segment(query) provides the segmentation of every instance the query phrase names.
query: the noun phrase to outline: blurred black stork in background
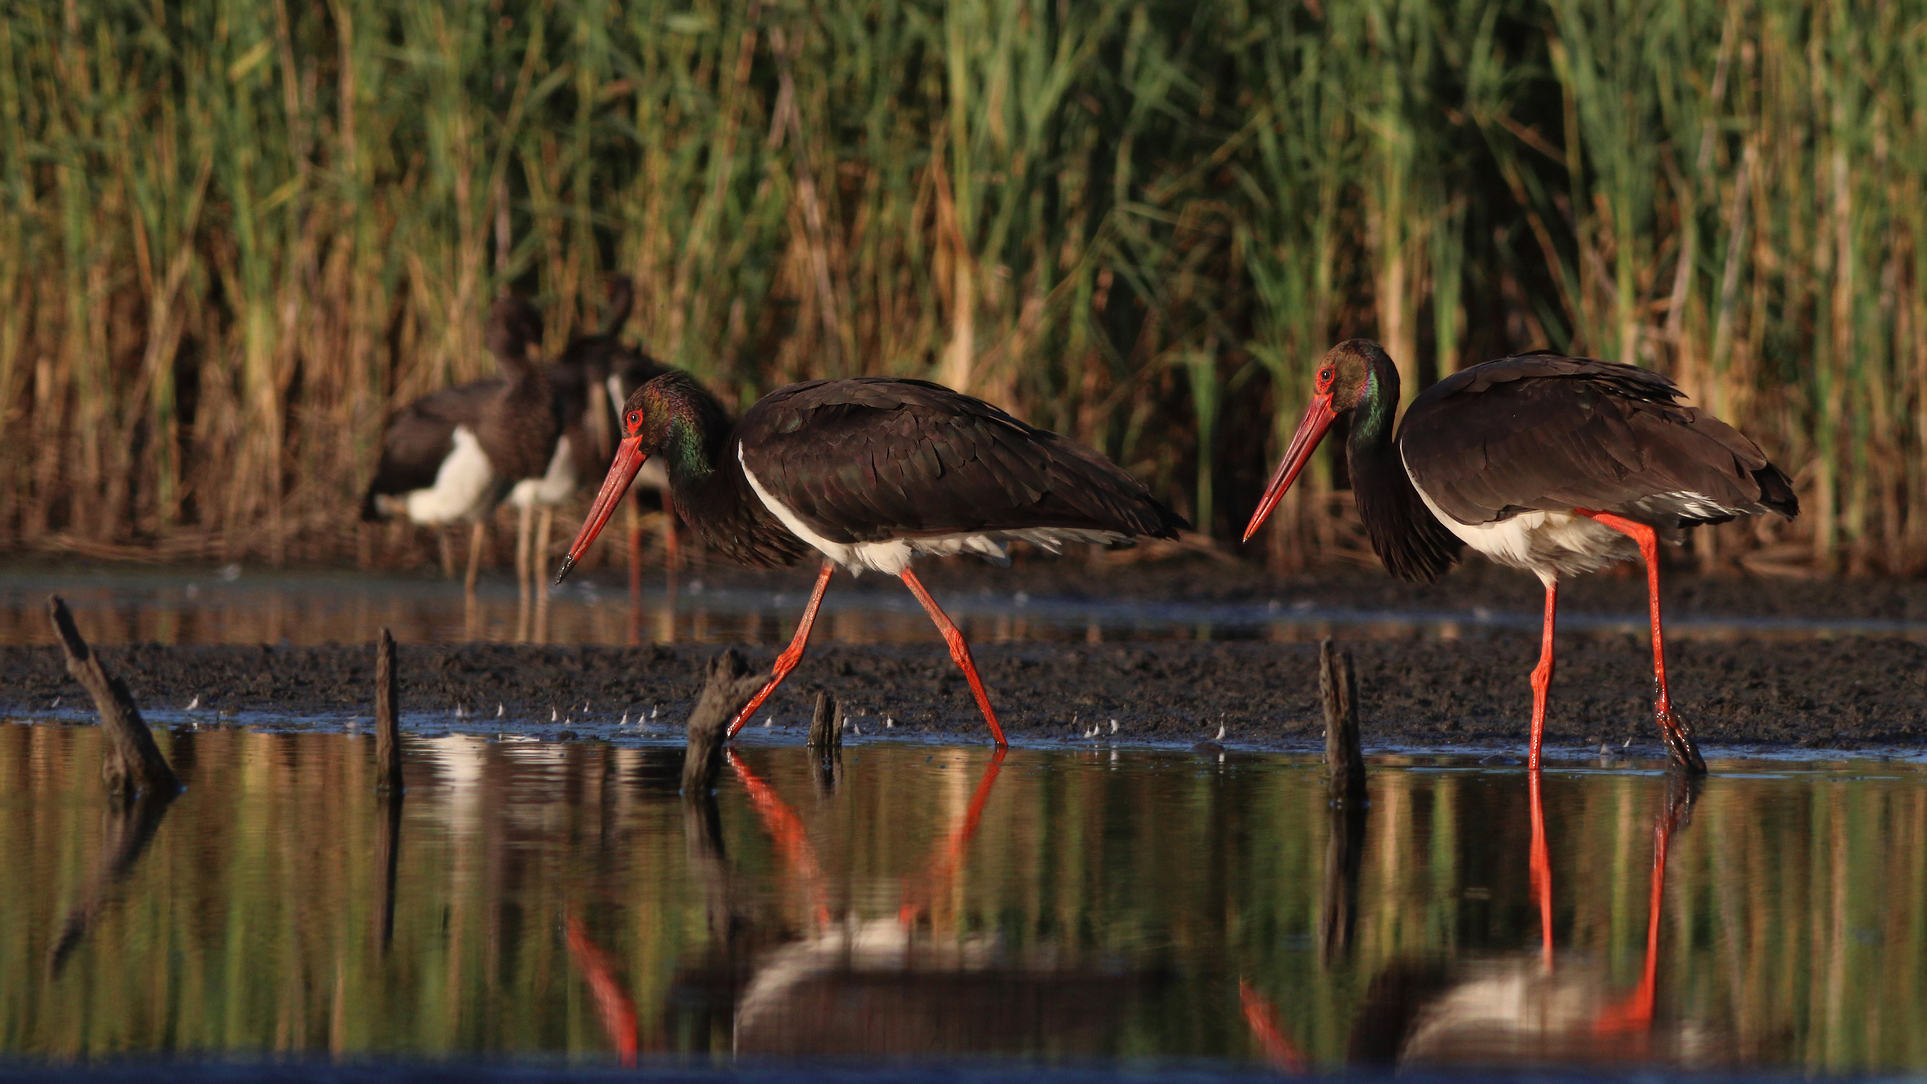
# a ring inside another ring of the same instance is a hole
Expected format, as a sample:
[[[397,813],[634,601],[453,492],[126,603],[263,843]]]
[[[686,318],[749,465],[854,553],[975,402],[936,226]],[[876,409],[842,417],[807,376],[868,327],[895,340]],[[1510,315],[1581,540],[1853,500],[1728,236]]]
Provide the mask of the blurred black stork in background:
[[[854,573],[869,569],[900,577],[943,633],[999,748],[1007,744],[962,635],[923,587],[909,566],[916,556],[973,553],[1004,563],[1008,542],[1021,539],[1055,552],[1065,542],[1115,544],[1140,536],[1173,538],[1185,522],[1149,495],[1144,486],[1093,449],[1023,422],[980,400],[922,380],[865,377],[797,383],[763,396],[733,426],[719,401],[687,375],[672,371],[641,387],[623,407],[623,438],[601,491],[555,579],[559,583],[597,534],[644,460],[664,457],[677,508],[709,548],[739,563],[760,567],[791,566],[810,548],[825,558],[794,640],[777,658],[769,681],[731,722],[734,735],[801,659],[829,579],[839,564]]]
[[[433,526],[466,521],[473,523],[465,588],[472,593],[478,572],[484,518],[504,499],[521,511],[517,549],[517,576],[525,597],[541,583],[555,507],[573,496],[583,479],[606,474],[614,452],[615,408],[638,386],[667,370],[660,363],[621,341],[617,334],[631,311],[634,287],[626,276],[612,276],[608,283],[608,302],[598,334],[573,338],[554,362],[540,369],[544,383],[529,378],[530,356],[542,334],[542,317],[524,301],[498,302],[490,318],[489,343],[505,375],[461,384],[423,396],[393,414],[384,432],[381,459],[362,506],[364,520],[406,515],[415,522]],[[518,460],[510,467],[509,429],[525,437],[539,427],[542,408],[553,416],[557,430],[541,455],[542,469],[510,478],[505,470],[527,471],[528,463]],[[642,474],[639,483],[667,492],[667,475],[659,469]],[[673,511],[665,504],[667,549],[674,567]],[[639,574],[639,532],[631,541],[632,580]]]
[[[542,317],[527,301],[506,295],[491,306],[484,337],[502,372],[502,377],[445,388],[415,400],[393,414],[384,429],[380,460],[364,497],[362,518],[373,521],[404,515],[417,524],[440,526],[464,522],[473,524],[466,584],[472,592],[477,572],[483,519],[520,484],[538,484],[552,470],[562,431],[562,420],[547,374],[532,354],[543,334]],[[526,504],[522,534],[526,540],[528,521]]]
[[[1799,507],[1788,478],[1755,443],[1719,419],[1681,402],[1682,392],[1666,377],[1628,365],[1545,353],[1522,354],[1474,366],[1441,379],[1416,397],[1393,436],[1400,377],[1380,344],[1357,338],[1334,346],[1322,361],[1309,405],[1244,534],[1247,541],[1279,501],[1335,419],[1349,415],[1347,450],[1355,500],[1374,549],[1393,574],[1416,581],[1432,581],[1453,563],[1464,543],[1497,563],[1534,572],[1546,586],[1541,655],[1531,679],[1534,692],[1529,765],[1538,771],[1552,660],[1558,579],[1640,556],[1647,567],[1657,720],[1674,765],[1696,775],[1706,769],[1689,730],[1672,709],[1666,682],[1659,597],[1657,541],[1677,541],[1686,528],[1772,511],[1792,519]]]

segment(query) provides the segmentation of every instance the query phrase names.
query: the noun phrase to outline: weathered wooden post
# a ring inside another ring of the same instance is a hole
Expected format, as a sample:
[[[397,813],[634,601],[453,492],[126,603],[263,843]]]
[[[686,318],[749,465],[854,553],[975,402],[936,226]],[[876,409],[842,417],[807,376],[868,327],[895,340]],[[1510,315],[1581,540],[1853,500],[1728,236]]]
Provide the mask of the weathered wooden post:
[[[398,678],[395,661],[395,644],[388,628],[384,627],[380,631],[376,646],[375,705],[376,728],[377,790],[397,793],[403,789],[402,757],[398,721]]]
[[[819,691],[816,698],[806,745],[827,752],[841,747],[841,733],[842,713],[837,700],[826,691]]]
[[[682,788],[685,795],[708,794],[719,771],[726,725],[761,687],[767,675],[753,674],[740,654],[732,648],[720,653],[708,666],[706,683],[686,724],[686,752],[682,776]]]
[[[815,781],[819,794],[826,795],[834,792],[841,776],[841,731],[844,719],[842,708],[838,701],[826,691],[818,691],[806,745],[814,755]]]
[[[1366,775],[1360,747],[1356,679],[1349,651],[1337,648],[1328,637],[1320,645],[1320,688],[1326,727],[1326,752],[1330,806],[1319,928],[1320,966],[1327,966],[1348,956],[1356,921],[1358,886],[1366,833]]]
[[[1320,645],[1320,686],[1326,729],[1326,754],[1329,776],[1328,784],[1330,797],[1334,805],[1362,805],[1365,799],[1365,775],[1356,710],[1357,692],[1356,680],[1349,651],[1337,648],[1328,637]]]
[[[94,702],[109,743],[102,764],[103,781],[111,797],[125,802],[145,794],[170,799],[181,790],[181,784],[159,750],[124,681],[109,674],[81,636],[62,598],[49,595],[49,616],[63,649],[69,673],[82,684]]]

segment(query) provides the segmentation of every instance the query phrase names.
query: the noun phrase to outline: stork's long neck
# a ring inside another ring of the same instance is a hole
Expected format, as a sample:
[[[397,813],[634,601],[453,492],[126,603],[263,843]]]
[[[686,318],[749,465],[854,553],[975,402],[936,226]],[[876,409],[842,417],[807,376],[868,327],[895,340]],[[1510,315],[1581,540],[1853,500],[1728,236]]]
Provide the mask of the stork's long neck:
[[[669,409],[668,428],[659,453],[665,461],[677,512],[694,527],[710,550],[740,563],[764,567],[791,563],[802,546],[766,509],[749,485],[736,451],[735,424],[718,400],[691,381],[664,393]]]
[[[1360,516],[1375,550],[1390,571],[1404,579],[1430,581],[1446,569],[1455,557],[1460,544],[1425,507],[1405,467],[1395,439],[1396,410],[1400,394],[1400,380],[1394,364],[1381,353],[1371,359],[1370,374],[1351,415],[1347,444],[1349,472]]]
[[[1399,459],[1394,440],[1396,407],[1400,396],[1400,379],[1397,371],[1387,358],[1372,358],[1368,379],[1351,414],[1347,448],[1353,487],[1361,494],[1370,489],[1382,489],[1395,483],[1410,488],[1410,482]],[[1380,477],[1388,469],[1393,477]]]

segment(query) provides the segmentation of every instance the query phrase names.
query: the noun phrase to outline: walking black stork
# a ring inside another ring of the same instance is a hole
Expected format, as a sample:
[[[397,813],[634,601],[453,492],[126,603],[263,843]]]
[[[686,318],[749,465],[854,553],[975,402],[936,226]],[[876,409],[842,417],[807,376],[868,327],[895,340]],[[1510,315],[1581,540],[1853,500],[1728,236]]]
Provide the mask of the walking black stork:
[[[974,553],[1002,563],[1008,542],[1021,539],[1054,551],[1067,542],[1117,544],[1139,536],[1171,538],[1185,525],[1135,480],[1096,451],[1053,433],[1031,427],[988,403],[925,381],[870,377],[796,383],[761,398],[733,427],[720,403],[691,378],[674,370],[644,385],[624,404],[624,436],[601,491],[555,580],[559,583],[598,533],[637,470],[651,455],[665,458],[677,508],[708,546],[736,562],[759,567],[791,566],[811,547],[825,557],[794,639],[776,661],[768,683],[733,719],[728,734],[734,735],[800,660],[830,577],[838,564],[859,575],[865,568],[899,576],[939,627],[999,747],[1006,742],[963,636],[912,573],[916,556]]]
[[[561,430],[561,418],[547,376],[531,354],[542,335],[542,317],[532,306],[517,297],[502,297],[490,308],[485,340],[504,377],[450,387],[419,398],[393,414],[384,430],[380,460],[363,502],[363,519],[380,520],[402,515],[421,525],[473,524],[466,585],[473,589],[481,539],[481,522],[520,482],[540,480],[551,472]]]
[[[1331,348],[1318,372],[1311,402],[1244,535],[1247,541],[1282,497],[1336,417],[1349,414],[1348,458],[1354,496],[1374,549],[1395,576],[1432,581],[1453,563],[1463,542],[1500,564],[1533,571],[1545,585],[1542,654],[1531,678],[1534,693],[1529,766],[1538,769],[1552,663],[1557,580],[1639,555],[1647,566],[1658,723],[1675,764],[1697,774],[1705,768],[1689,732],[1673,711],[1666,684],[1658,584],[1657,540],[1677,541],[1684,528],[1772,511],[1792,519],[1799,509],[1789,480],[1752,441],[1719,419],[1680,402],[1682,394],[1669,378],[1628,365],[1542,353],[1518,355],[1464,369],[1432,385],[1413,402],[1393,436],[1400,378],[1380,344],[1356,338]]]

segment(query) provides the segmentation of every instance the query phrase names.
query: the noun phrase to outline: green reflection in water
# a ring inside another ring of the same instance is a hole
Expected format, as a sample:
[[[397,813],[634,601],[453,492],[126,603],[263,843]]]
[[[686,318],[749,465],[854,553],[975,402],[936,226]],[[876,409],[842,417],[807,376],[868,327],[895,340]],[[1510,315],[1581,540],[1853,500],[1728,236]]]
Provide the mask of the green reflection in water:
[[[0,724],[0,1045],[0,1053],[58,1060],[115,1054],[554,1055],[601,1063],[635,1052],[1007,1052],[1049,1061],[1096,1056],[1205,1056],[1330,1068],[1349,1061],[1636,1061],[1847,1070],[1927,1067],[1927,773],[1882,764],[1827,770],[1726,762],[1694,797],[1661,775],[1564,769],[1543,781],[1553,949],[1549,970],[1529,859],[1531,815],[1526,773],[1377,759],[1369,811],[1351,828],[1328,813],[1318,764],[1287,756],[1204,758],[1173,750],[1013,751],[994,774],[988,751],[893,744],[852,746],[829,774],[802,748],[744,746],[709,808],[677,797],[675,749],[486,742],[465,736],[409,741],[409,791],[398,809],[373,798],[370,740],[336,734],[211,731],[160,736],[188,787],[140,845],[140,824],[103,810],[96,729]],[[1668,847],[1658,923],[1648,926],[1655,844]]]

